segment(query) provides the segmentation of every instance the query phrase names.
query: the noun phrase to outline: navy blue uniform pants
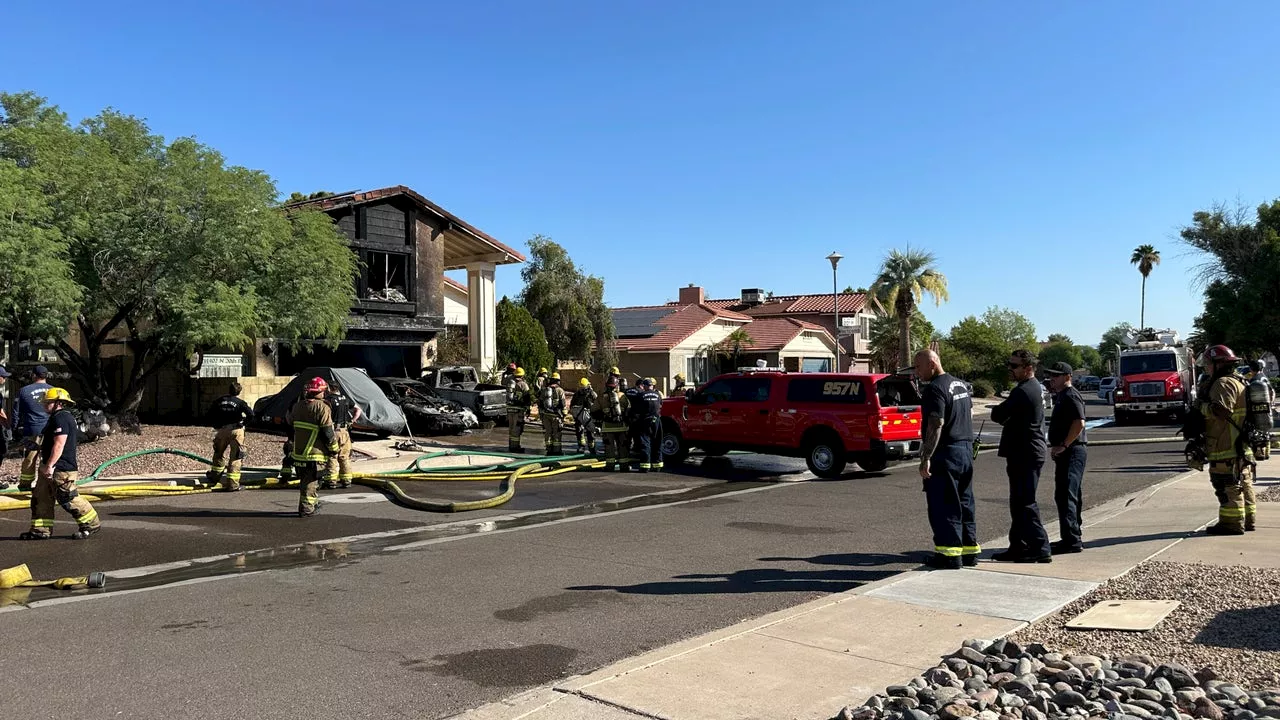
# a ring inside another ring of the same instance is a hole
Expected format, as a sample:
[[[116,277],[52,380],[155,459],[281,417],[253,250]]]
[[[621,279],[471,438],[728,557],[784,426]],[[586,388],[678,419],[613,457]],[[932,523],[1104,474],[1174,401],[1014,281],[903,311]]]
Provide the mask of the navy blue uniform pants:
[[[1086,465],[1087,451],[1086,446],[1076,444],[1067,448],[1055,460],[1055,500],[1059,515],[1061,540],[1063,545],[1074,548],[1082,547],[1082,483]]]
[[[661,446],[662,442],[662,431],[660,419],[656,417],[645,417],[639,423],[637,429],[640,446],[640,455],[639,468],[645,470],[661,470],[663,467]]]
[[[964,555],[978,555],[981,551],[976,537],[975,503],[972,485],[973,475],[972,448],[966,443],[939,447],[930,461],[930,476],[925,484],[928,512],[936,553],[948,557],[960,557]]]
[[[1009,504],[1011,517],[1010,540],[1010,551],[1033,557],[1050,556],[1051,550],[1047,533],[1042,523],[1036,497],[1043,462],[1033,459],[1023,459],[1007,458],[1007,472],[1009,480]]]

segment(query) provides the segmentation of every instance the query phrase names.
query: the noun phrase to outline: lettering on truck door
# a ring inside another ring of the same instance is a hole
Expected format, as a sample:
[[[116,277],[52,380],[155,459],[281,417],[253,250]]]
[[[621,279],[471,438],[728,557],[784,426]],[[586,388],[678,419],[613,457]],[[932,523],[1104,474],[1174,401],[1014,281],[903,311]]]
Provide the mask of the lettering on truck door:
[[[686,407],[686,419],[684,425],[685,438],[691,442],[702,441],[726,441],[720,437],[728,434],[722,426],[730,423],[728,404],[730,393],[728,381],[722,379],[710,383],[692,396]]]

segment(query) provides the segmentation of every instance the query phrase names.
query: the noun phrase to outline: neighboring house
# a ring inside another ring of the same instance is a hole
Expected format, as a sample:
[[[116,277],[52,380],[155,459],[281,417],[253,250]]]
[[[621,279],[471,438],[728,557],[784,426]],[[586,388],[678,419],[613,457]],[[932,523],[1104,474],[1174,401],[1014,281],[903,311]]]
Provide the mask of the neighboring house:
[[[668,392],[675,373],[683,373],[690,383],[697,384],[718,373],[733,370],[734,360],[716,349],[735,331],[744,329],[753,342],[743,346],[736,362],[741,366],[754,366],[759,359],[772,367],[781,366],[796,372],[829,370],[834,361],[835,341],[831,334],[818,325],[788,318],[753,318],[748,315],[702,303],[618,308],[612,310],[617,342],[619,368],[626,378],[654,377],[663,392]]]
[[[469,298],[467,286],[446,276],[444,280],[444,324],[448,327],[457,327],[465,329],[469,323]]]
[[[758,289],[743,289],[737,299],[706,300],[703,288],[691,285],[679,289],[679,300],[667,306],[701,304],[738,313],[755,319],[776,318],[793,319],[821,327],[832,336],[836,335],[834,312],[838,300],[840,320],[841,371],[869,372],[871,323],[879,314],[874,303],[870,303],[867,295],[860,293],[844,293],[834,296],[830,294],[815,294],[775,296]]]

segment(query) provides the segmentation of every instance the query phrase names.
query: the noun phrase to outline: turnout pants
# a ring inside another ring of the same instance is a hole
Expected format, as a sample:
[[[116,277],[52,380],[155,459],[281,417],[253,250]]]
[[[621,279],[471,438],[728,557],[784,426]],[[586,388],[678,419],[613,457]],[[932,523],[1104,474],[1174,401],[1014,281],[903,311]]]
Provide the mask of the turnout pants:
[[[325,481],[328,486],[332,487],[339,484],[345,487],[350,486],[352,478],[351,459],[352,446],[349,428],[335,428],[335,438],[339,447],[338,455],[329,456],[326,463],[325,474]]]
[[[32,518],[31,533],[42,536],[51,536],[53,531],[55,504],[59,505],[76,520],[81,529],[96,529],[101,525],[98,515],[89,502],[79,495],[76,488],[77,472],[56,471],[50,476],[42,476],[33,487],[30,501]]]
[[[39,464],[40,447],[42,442],[42,434],[33,436],[25,436],[21,439],[23,456],[20,468],[19,481],[19,490],[25,491],[31,489],[35,481]]]
[[[1042,523],[1036,498],[1036,494],[1043,464],[1040,460],[1007,458],[1007,472],[1009,480],[1009,504],[1011,517],[1010,540],[1010,551],[1033,557],[1050,556],[1051,550],[1047,533]]]
[[[1086,466],[1087,448],[1083,445],[1073,444],[1055,459],[1055,501],[1058,511],[1060,526],[1060,534],[1062,545],[1074,548],[1082,548],[1082,484]]]
[[[519,453],[523,452],[521,441],[524,430],[526,419],[527,409],[522,408],[518,409],[509,409],[507,414],[508,424],[508,447],[509,451]]]
[[[212,463],[208,473],[208,484],[216,484],[225,471],[224,489],[238,490],[240,486],[242,463],[244,455],[244,445],[245,429],[238,426],[227,426],[217,430],[214,438]]]
[[[286,439],[282,449],[283,455],[279,477],[280,482],[287,483],[293,480],[295,476],[294,462],[292,458],[293,446],[291,439]]]
[[[626,428],[612,428],[606,424],[603,434],[605,470],[620,471],[626,469],[630,462],[630,452],[628,434]]]
[[[540,416],[545,437],[545,455],[563,455],[562,440],[563,420],[561,416],[554,412],[542,412]]]
[[[640,460],[638,466],[641,471],[661,471],[663,467],[661,450],[662,440],[662,432],[660,419],[655,417],[646,417],[641,420],[636,429],[640,446]]]
[[[959,558],[966,555],[978,555],[981,551],[976,535],[975,502],[972,486],[973,476],[972,447],[967,443],[956,443],[938,448],[931,460],[931,474],[925,486],[929,518],[936,554],[950,558]]]
[[[1238,530],[1247,530],[1255,528],[1256,518],[1256,502],[1253,485],[1254,465],[1243,459],[1210,462],[1210,478],[1220,505],[1218,524],[1227,529]]]
[[[318,502],[318,493],[320,481],[320,464],[315,461],[294,461],[294,468],[298,476],[300,493],[298,512],[300,517],[309,517],[315,513]]]
[[[597,432],[595,424],[588,411],[579,411],[575,417],[577,446],[580,453],[594,455],[596,450],[596,436]]]

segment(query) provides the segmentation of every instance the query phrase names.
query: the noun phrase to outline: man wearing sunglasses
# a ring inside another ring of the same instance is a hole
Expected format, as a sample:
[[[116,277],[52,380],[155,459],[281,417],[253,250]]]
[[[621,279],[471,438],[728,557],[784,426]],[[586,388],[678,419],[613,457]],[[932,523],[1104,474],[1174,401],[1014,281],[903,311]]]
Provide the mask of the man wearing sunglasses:
[[[994,561],[1049,564],[1052,560],[1049,538],[1040,518],[1036,495],[1040,473],[1047,457],[1047,443],[1044,428],[1043,388],[1035,377],[1038,359],[1028,350],[1016,350],[1011,355],[1007,365],[1016,384],[1005,401],[992,409],[991,419],[1003,427],[997,455],[1006,459],[1009,482],[1011,522],[1009,549],[991,556]]]

